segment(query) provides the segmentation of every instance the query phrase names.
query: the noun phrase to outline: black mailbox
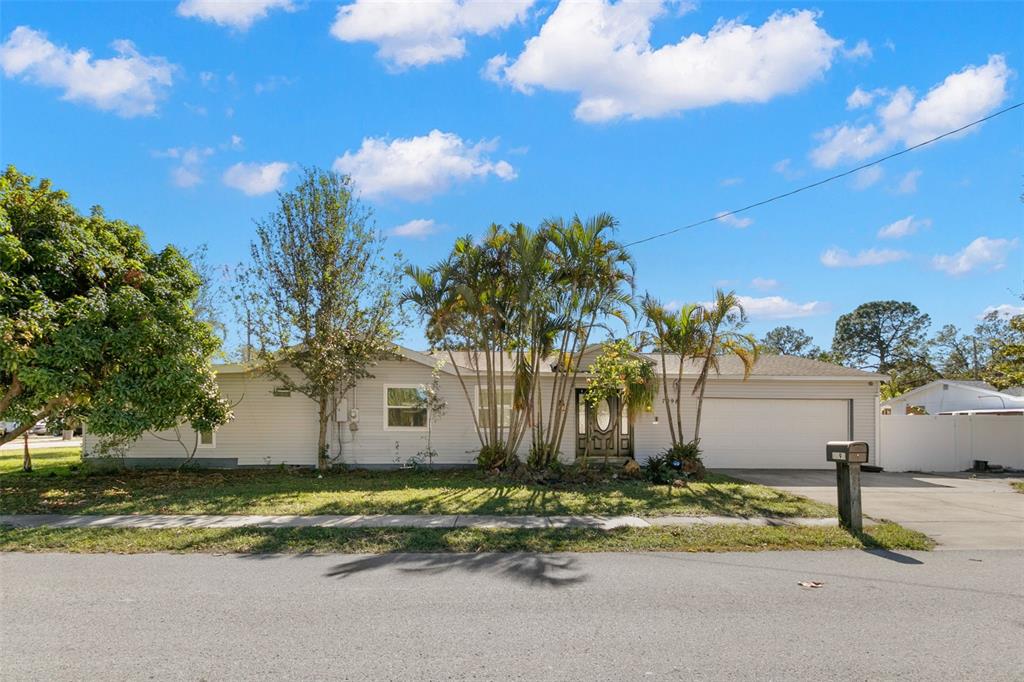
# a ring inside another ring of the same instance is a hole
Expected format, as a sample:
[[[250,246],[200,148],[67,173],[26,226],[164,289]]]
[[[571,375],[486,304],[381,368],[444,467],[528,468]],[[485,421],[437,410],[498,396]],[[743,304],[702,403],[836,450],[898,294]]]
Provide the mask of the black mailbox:
[[[869,448],[867,443],[862,441],[829,441],[826,446],[826,460],[832,462],[861,463],[868,463]]]

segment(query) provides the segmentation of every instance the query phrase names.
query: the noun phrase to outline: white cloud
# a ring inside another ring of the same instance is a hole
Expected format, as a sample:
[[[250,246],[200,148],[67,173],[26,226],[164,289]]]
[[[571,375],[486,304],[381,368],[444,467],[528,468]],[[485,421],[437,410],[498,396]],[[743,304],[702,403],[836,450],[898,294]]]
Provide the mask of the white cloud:
[[[729,177],[721,180],[719,184],[724,187],[739,185],[743,182],[743,177]]]
[[[754,223],[753,219],[746,217],[742,217],[732,214],[726,215],[727,212],[722,212],[716,215],[717,220],[731,227],[739,229],[745,229]]]
[[[868,188],[877,183],[884,176],[884,171],[881,166],[875,165],[859,171],[853,175],[853,187],[858,190],[863,190]]]
[[[284,175],[292,168],[291,164],[281,161],[266,163],[237,163],[228,168],[223,175],[222,179],[225,185],[237,189],[250,196],[265,194],[280,189],[283,183]]]
[[[388,233],[397,236],[424,239],[428,236],[437,232],[437,225],[433,219],[414,219],[393,228]]]
[[[172,182],[178,187],[187,188],[198,185],[202,180],[202,168],[204,160],[213,154],[214,150],[209,147],[192,146],[187,148],[177,147],[155,152],[152,154],[158,158],[168,158],[177,160],[177,164],[171,169],[170,173]]]
[[[866,91],[857,86],[853,92],[848,96],[846,102],[848,111],[867,107],[871,105],[879,94],[882,94],[883,91],[877,90]]]
[[[887,101],[876,108],[877,120],[863,125],[845,123],[825,130],[818,134],[821,144],[811,152],[812,161],[819,167],[830,168],[843,161],[856,161],[875,155],[898,144],[910,146],[962,126],[993,111],[1007,98],[1007,82],[1012,74],[1002,55],[991,55],[985,65],[967,67],[948,76],[919,99],[905,86],[896,90]]]
[[[804,303],[798,303],[779,296],[753,297],[740,295],[738,298],[748,316],[752,319],[786,319],[808,317],[828,312],[830,306],[826,303],[818,301],[812,301]]]
[[[244,142],[242,137],[236,134],[232,134],[228,146],[232,150],[239,151],[244,149]]]
[[[501,54],[489,61],[484,75],[504,82],[527,94],[538,88],[579,94],[580,99],[574,113],[578,119],[590,122],[665,116],[676,112],[728,103],[766,102],[780,95],[795,93],[820,77],[829,69],[843,42],[830,36],[817,22],[819,15],[813,11],[776,12],[760,26],[745,25],[739,20],[719,20],[706,35],[695,33],[657,48],[650,43],[653,22],[666,14],[666,4],[657,2],[561,2],[549,16],[538,34],[526,42],[522,52],[513,59]]]
[[[982,313],[976,319],[983,319],[992,313],[996,313],[999,318],[1009,318],[1024,314],[1024,306],[1020,306],[1011,304],[1002,304],[995,306],[987,306]]]
[[[901,178],[895,189],[896,194],[911,194],[917,192],[917,182],[923,171],[914,169],[908,172]]]
[[[877,266],[909,259],[910,254],[904,251],[885,249],[876,249],[872,248],[860,251],[855,255],[851,255],[847,250],[833,247],[823,252],[819,261],[828,268]]]
[[[27,82],[63,89],[62,99],[78,103],[85,103],[105,111],[112,111],[123,117],[131,117],[156,113],[158,102],[166,96],[166,91],[171,85],[177,67],[162,57],[148,57],[140,54],[130,40],[116,40],[111,45],[118,56],[96,60],[88,50],[82,49],[73,52],[48,40],[46,34],[26,26],[19,26],[12,31],[8,38],[0,47],[0,65],[7,77],[20,77]]]
[[[397,70],[460,58],[466,53],[464,35],[484,35],[509,26],[525,17],[534,0],[505,0],[497,3],[484,0],[437,0],[399,4],[374,0],[356,0],[352,3],[340,6],[330,30],[332,36],[344,42],[368,41],[378,45],[378,57]]]
[[[777,288],[779,284],[778,280],[767,278],[756,277],[751,280],[751,286],[760,290],[769,290]]]
[[[421,200],[448,190],[453,184],[494,175],[508,182],[516,177],[516,172],[510,164],[504,160],[492,161],[487,154],[496,148],[496,141],[482,141],[474,144],[468,143],[455,134],[435,130],[424,136],[388,140],[384,138],[364,138],[358,152],[347,151],[333,162],[333,170],[352,176],[359,190],[368,197],[393,196],[409,200]]]
[[[797,170],[792,167],[792,161],[789,157],[775,162],[772,167],[773,171],[784,176],[788,180],[793,180],[803,175],[803,171]]]
[[[845,58],[852,59],[870,59],[873,55],[872,50],[867,40],[861,39],[853,48],[845,49],[842,51]]]
[[[879,229],[877,234],[878,238],[887,239],[893,239],[905,237],[916,233],[920,228],[930,226],[932,221],[928,219],[916,220],[913,215],[893,222]]]
[[[998,270],[1005,267],[1005,261],[1009,251],[1017,247],[1019,243],[1019,239],[992,238],[981,236],[953,255],[938,255],[934,257],[932,263],[935,268],[953,276],[957,276],[969,273],[981,267],[988,266],[989,270]]]
[[[279,9],[292,13],[297,7],[289,0],[183,0],[178,4],[176,12],[179,16],[207,21],[239,31],[247,31],[255,22],[266,18],[271,10]]]

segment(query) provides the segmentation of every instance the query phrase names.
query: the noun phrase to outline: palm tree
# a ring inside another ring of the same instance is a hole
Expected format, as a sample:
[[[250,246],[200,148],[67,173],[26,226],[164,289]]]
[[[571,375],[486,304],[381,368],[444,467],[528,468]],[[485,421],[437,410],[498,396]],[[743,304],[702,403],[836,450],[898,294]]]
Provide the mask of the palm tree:
[[[698,304],[683,304],[678,311],[673,312],[648,295],[643,299],[643,312],[648,322],[653,328],[653,334],[650,338],[661,358],[661,380],[663,397],[672,445],[681,445],[685,442],[683,430],[682,411],[682,380],[686,362],[690,358],[695,356],[703,348],[703,310]],[[675,410],[673,414],[669,389],[667,354],[678,355],[678,362],[673,383]]]
[[[635,264],[625,247],[609,237],[619,223],[609,214],[603,212],[584,221],[577,215],[567,222],[560,218],[546,220],[542,226],[550,244],[551,258],[554,268],[551,281],[556,293],[552,309],[561,323],[554,364],[555,374],[547,410],[548,415],[544,437],[544,448],[548,459],[555,457],[560,449],[573,389],[581,370],[580,359],[587,347],[592,330],[605,327],[607,320],[618,319],[625,323],[627,312],[633,309],[633,287]]]
[[[507,227],[492,225],[481,239],[459,238],[447,259],[429,269],[408,268],[406,272],[413,285],[403,294],[403,302],[413,305],[426,325],[432,348],[447,350],[468,401],[470,390],[452,353],[455,349],[470,349],[470,364],[478,386],[492,397],[479,417],[473,412],[482,447],[506,464],[511,464],[529,424],[533,430],[532,464],[546,467],[558,454],[568,412],[568,404],[592,330],[615,318],[626,321],[626,311],[632,308],[633,262],[622,246],[609,237],[617,222],[610,215],[602,214],[584,221],[577,216],[570,221],[548,220],[536,231],[518,223]],[[539,380],[542,363],[552,360],[555,371],[550,399],[545,405]],[[507,393],[506,379],[514,397],[507,417],[501,401]]]
[[[759,355],[759,347],[753,335],[739,333],[733,326],[746,320],[745,312],[735,292],[717,289],[714,301],[703,308],[700,320],[702,335],[701,371],[693,390],[698,396],[694,437],[696,443],[699,439],[703,402],[709,374],[711,370],[719,373],[719,361],[721,357],[731,354],[736,356],[743,365],[744,381],[748,378]]]

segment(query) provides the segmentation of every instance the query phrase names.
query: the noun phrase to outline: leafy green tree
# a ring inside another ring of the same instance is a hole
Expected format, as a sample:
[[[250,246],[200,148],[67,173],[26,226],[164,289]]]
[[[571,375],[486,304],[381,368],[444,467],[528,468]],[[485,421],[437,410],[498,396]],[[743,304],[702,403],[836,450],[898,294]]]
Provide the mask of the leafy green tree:
[[[165,430],[187,422],[198,432],[213,429],[231,418],[230,408],[219,395],[209,361],[220,345],[210,326],[196,319],[193,307],[202,284],[187,260],[173,246],[153,254],[139,228],[119,220],[108,220],[98,206],[86,217],[77,212],[64,192],[53,188],[48,179],[37,182],[10,165],[0,180],[0,419],[20,422],[20,427],[0,437],[0,443],[11,441],[41,419],[86,421],[92,435],[130,441],[148,430]]]
[[[614,397],[620,405],[625,405],[630,418],[636,415],[639,411],[650,408],[658,390],[658,379],[652,363],[638,354],[637,350],[629,340],[612,340],[605,343],[603,348],[588,369],[589,376],[584,399],[592,406],[597,406],[604,400]]]
[[[193,311],[196,319],[205,323],[210,326],[222,342],[227,339],[228,327],[225,321],[224,303],[226,291],[225,283],[227,278],[227,269],[223,266],[218,266],[211,263],[208,257],[208,248],[205,243],[184,254],[191,264],[201,283],[193,305]]]
[[[802,329],[792,327],[787,325],[774,328],[765,334],[760,343],[762,352],[773,354],[803,357],[818,359],[823,355],[820,348],[814,345],[812,337]]]
[[[720,357],[732,354],[740,360],[744,371],[744,381],[748,378],[759,356],[759,349],[755,338],[751,335],[739,333],[739,329],[746,320],[745,312],[734,291],[727,292],[718,289],[712,302],[702,307],[701,322],[701,337],[703,348],[700,354],[701,368],[694,390],[698,395],[693,443],[699,443],[699,437],[704,397],[710,372],[714,371],[718,374]]]
[[[257,223],[257,239],[250,245],[251,265],[240,268],[234,289],[239,315],[253,341],[252,360],[261,370],[288,388],[312,399],[318,406],[318,465],[323,469],[330,465],[328,431],[332,409],[360,379],[371,376],[372,365],[393,354],[395,340],[402,320],[396,293],[401,277],[400,255],[386,256],[383,237],[373,225],[370,212],[356,198],[350,178],[315,168],[306,170],[295,189],[279,194],[279,208]]]
[[[946,324],[928,341],[929,362],[942,377],[949,379],[968,379],[977,380],[981,378],[981,372],[991,353],[990,349],[974,334],[963,334],[955,325]]]
[[[1024,386],[1024,315],[1016,315],[1009,321],[1005,335],[1001,338],[993,341],[991,347],[992,354],[989,363],[982,372],[982,378],[1000,390],[1017,386]]]
[[[926,335],[931,319],[911,302],[890,301],[865,302],[852,312],[843,315],[837,320],[833,342],[833,353],[853,366],[885,373],[897,366],[906,366],[927,361],[926,350]]]

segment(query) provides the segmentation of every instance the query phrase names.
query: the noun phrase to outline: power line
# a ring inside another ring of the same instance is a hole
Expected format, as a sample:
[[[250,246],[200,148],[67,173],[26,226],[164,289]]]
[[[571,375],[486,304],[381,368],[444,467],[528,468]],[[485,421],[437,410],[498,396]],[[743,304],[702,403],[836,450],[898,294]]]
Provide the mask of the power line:
[[[630,247],[664,237],[756,208],[828,183],[926,146],[1024,106],[1024,102],[1020,102],[960,127],[919,143],[851,169],[815,182],[769,198],[695,222],[624,244],[622,248]]]

